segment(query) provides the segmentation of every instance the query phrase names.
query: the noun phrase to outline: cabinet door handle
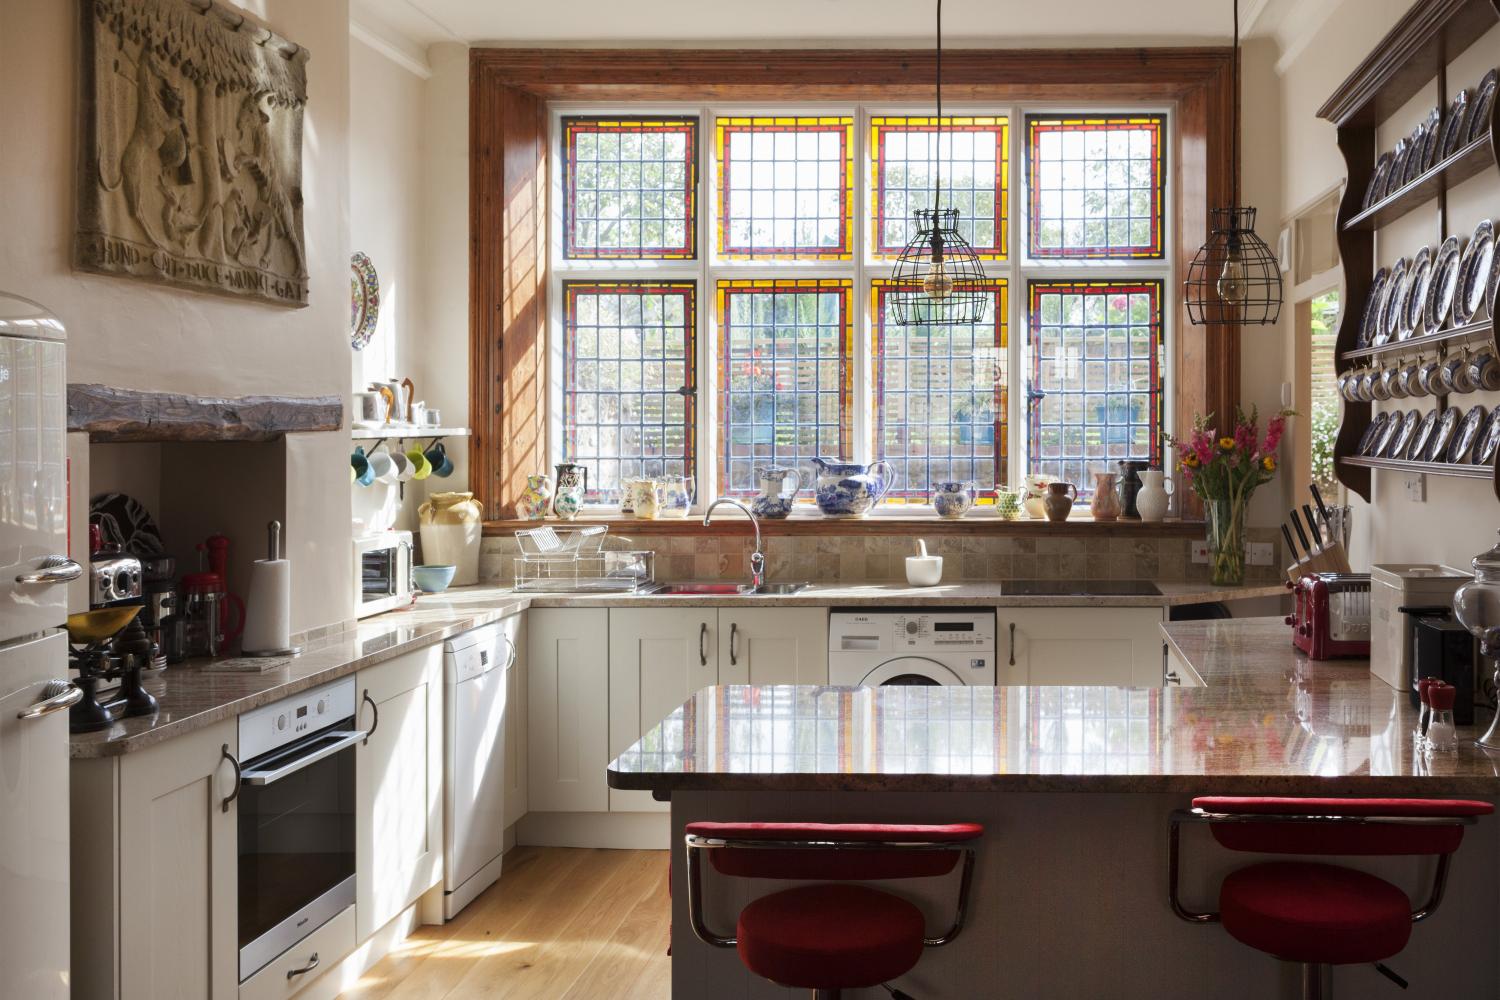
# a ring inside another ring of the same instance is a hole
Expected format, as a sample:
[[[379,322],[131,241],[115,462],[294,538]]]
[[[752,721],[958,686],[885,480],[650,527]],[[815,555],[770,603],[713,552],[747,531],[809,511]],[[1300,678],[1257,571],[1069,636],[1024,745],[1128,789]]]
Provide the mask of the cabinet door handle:
[[[379,723],[379,717],[378,706],[371,697],[367,688],[363,693],[362,701],[369,704],[372,710],[373,717],[371,727],[366,731],[362,746],[363,745],[367,746],[369,739],[377,730]]]
[[[1175,671],[1170,670],[1165,673],[1164,678],[1165,682],[1169,685],[1181,685],[1181,676]]]
[[[221,812],[227,813],[231,804],[237,799],[241,789],[242,772],[240,763],[230,751],[227,742],[221,748],[221,761],[227,760],[234,769],[234,782],[233,789],[229,796],[221,800]]]
[[[59,556],[51,556],[44,560],[44,565],[36,570],[20,574],[15,577],[15,583],[22,586],[45,586],[70,582],[81,578],[85,572],[83,566],[74,560]]]
[[[737,623],[731,623],[731,630],[729,647],[730,659],[731,665],[737,665]]]
[[[42,693],[44,697],[17,713],[17,718],[21,720],[30,720],[42,718],[72,706],[83,698],[83,691],[70,681],[55,679],[47,682]]]
[[[700,624],[699,648],[700,656],[700,666],[706,666],[707,662],[707,639],[708,627],[706,622]]]
[[[1015,666],[1016,662],[1015,657],[1015,647],[1016,625],[1012,621],[1009,625],[1009,666]]]
[[[308,964],[300,968],[289,970],[286,974],[287,981],[317,969],[320,963],[319,954],[313,953],[310,958]]]

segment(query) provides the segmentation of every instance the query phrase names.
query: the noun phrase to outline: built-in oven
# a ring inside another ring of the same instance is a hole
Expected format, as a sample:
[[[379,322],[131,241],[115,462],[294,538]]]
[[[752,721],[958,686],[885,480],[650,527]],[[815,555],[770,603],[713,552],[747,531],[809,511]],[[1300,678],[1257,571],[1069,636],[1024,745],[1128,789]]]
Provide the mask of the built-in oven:
[[[256,709],[239,717],[239,743],[242,759],[238,814],[238,903],[239,979],[245,980],[355,902],[355,746],[368,735],[356,728],[356,684],[352,676]]]

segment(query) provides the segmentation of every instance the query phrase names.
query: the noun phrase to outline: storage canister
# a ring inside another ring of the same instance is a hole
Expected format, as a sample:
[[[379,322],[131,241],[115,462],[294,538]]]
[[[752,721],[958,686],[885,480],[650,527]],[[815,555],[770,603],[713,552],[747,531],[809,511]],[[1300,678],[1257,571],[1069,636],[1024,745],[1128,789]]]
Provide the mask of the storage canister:
[[[1411,659],[1413,625],[1410,616],[1400,612],[1398,608],[1451,606],[1454,594],[1459,587],[1470,579],[1470,574],[1456,568],[1440,564],[1377,564],[1371,568],[1371,672],[1391,686],[1404,692],[1410,689],[1413,667]]]
[[[419,509],[423,564],[451,564],[457,567],[451,586],[471,585],[478,582],[478,567],[483,517],[482,508],[471,492],[445,492],[432,495]]]

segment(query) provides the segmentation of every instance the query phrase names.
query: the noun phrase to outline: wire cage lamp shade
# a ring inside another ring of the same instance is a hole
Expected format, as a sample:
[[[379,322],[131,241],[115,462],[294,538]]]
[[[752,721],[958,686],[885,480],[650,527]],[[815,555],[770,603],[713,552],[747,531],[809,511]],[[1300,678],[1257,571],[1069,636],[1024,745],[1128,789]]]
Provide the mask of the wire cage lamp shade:
[[[939,324],[978,324],[985,320],[992,294],[982,289],[985,274],[976,253],[956,230],[958,214],[956,209],[926,210],[915,211],[916,233],[897,258],[892,276],[894,288],[888,299],[897,324],[903,326]]]
[[[1256,209],[1252,207],[1234,207],[1211,210],[1211,236],[1197,253],[1189,266],[1184,284],[1184,299],[1190,322],[1194,325],[1227,324],[1275,324],[1279,318],[1283,296],[1283,281],[1278,258],[1254,230]]]

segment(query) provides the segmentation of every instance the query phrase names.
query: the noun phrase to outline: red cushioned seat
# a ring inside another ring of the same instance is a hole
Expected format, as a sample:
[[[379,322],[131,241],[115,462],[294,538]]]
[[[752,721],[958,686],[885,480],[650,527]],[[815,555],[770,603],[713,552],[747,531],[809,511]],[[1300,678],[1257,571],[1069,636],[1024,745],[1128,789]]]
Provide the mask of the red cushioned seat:
[[[1234,850],[1264,853],[1383,856],[1387,855],[1452,854],[1463,840],[1463,825],[1424,825],[1356,824],[1304,822],[1279,824],[1272,821],[1252,824],[1214,823],[1213,836],[1222,846]],[[1211,813],[1248,815],[1316,817],[1325,816],[1358,817],[1376,820],[1382,817],[1408,817],[1466,819],[1492,813],[1491,803],[1470,800],[1297,797],[1240,797],[1206,796],[1193,799],[1193,807]]]
[[[870,849],[846,848],[838,850],[714,849],[707,853],[716,871],[729,876],[793,880],[877,880],[942,876],[951,872],[960,859],[959,845],[983,836],[983,825],[971,823],[933,825],[905,824],[745,823],[700,822],[686,824],[685,833],[690,836],[720,840],[831,842],[870,844]],[[880,842],[953,844],[954,850],[913,851],[880,849]]]
[[[1237,940],[1283,960],[1308,963],[1339,964],[1376,962],[1390,957],[1405,947],[1411,932],[1411,903],[1401,889],[1371,874],[1328,864],[1297,862],[1272,862],[1248,866],[1227,876],[1219,893],[1223,927]]]
[[[876,986],[905,974],[916,965],[922,952],[925,927],[921,911],[909,901],[862,885],[830,884],[794,888],[759,898],[742,909],[737,926],[737,950],[744,965],[757,975],[784,986],[809,989],[849,989]]]

